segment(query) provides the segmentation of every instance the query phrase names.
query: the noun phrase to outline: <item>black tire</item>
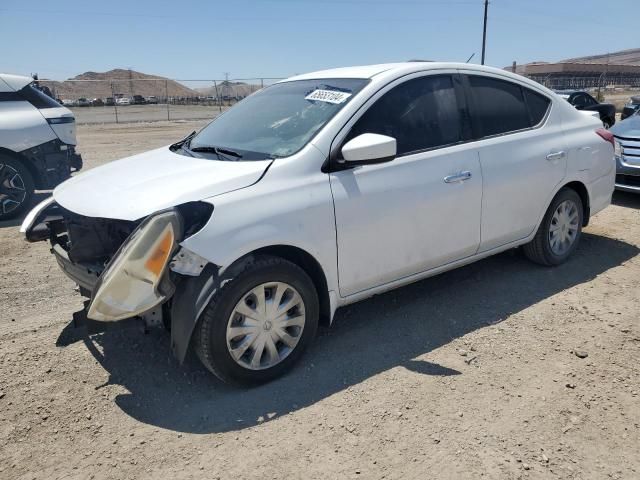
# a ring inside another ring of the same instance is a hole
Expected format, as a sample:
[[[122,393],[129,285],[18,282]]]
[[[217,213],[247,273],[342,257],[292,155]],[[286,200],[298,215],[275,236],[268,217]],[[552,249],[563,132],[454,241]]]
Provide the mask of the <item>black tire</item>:
[[[551,266],[558,265],[565,262],[573,252],[579,243],[582,229],[584,211],[581,198],[575,190],[568,188],[562,188],[552,201],[532,241],[522,247],[527,258],[536,263],[547,266]],[[576,205],[578,213],[578,221],[577,232],[573,241],[567,251],[560,255],[553,252],[551,247],[550,232],[553,216],[559,205],[568,200]]]
[[[194,350],[204,366],[224,382],[241,385],[252,385],[264,383],[282,375],[292,368],[316,335],[319,317],[319,307],[318,294],[312,281],[302,269],[293,263],[279,257],[269,256],[258,256],[248,262],[216,291],[203,313],[194,333]],[[304,302],[305,316],[305,324],[297,344],[285,358],[273,366],[260,370],[252,370],[239,365],[228,350],[226,336],[227,324],[236,305],[245,294],[257,286],[268,282],[285,282],[296,289]]]
[[[0,155],[0,221],[11,219],[21,215],[32,204],[35,187],[33,178],[29,170],[18,160],[12,157],[4,155]]]

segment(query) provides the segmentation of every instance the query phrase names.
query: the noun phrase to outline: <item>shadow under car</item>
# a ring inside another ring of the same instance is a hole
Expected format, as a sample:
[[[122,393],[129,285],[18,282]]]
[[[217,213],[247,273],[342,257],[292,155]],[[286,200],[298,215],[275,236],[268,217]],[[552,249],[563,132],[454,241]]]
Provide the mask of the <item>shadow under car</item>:
[[[471,332],[500,322],[511,315],[559,292],[588,281],[639,254],[637,247],[615,239],[584,233],[578,249],[568,262],[555,268],[546,268],[530,263],[515,249],[337,310],[332,328],[324,328],[298,367],[284,377],[259,387],[240,389],[222,384],[193,358],[180,367],[172,357],[167,333],[159,328],[144,336],[134,329],[113,330],[82,338],[91,352],[110,375],[107,383],[123,385],[130,392],[116,397],[116,404],[127,414],[144,423],[181,432],[204,433],[240,430],[313,404],[379,373],[395,367],[403,367],[422,375],[458,375],[462,373],[445,365],[415,359]]]

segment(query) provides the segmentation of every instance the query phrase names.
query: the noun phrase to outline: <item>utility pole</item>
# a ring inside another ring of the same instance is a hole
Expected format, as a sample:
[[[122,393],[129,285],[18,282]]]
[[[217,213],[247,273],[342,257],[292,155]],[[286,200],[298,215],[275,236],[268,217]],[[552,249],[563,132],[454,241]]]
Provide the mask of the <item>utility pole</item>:
[[[132,67],[129,67],[128,70],[129,82],[130,96],[133,97],[134,93],[134,85],[133,76]]]
[[[482,51],[481,60],[481,64],[484,65],[485,63],[485,57],[486,39],[487,21],[488,7],[489,1],[485,0],[484,5],[484,13],[483,32]]]

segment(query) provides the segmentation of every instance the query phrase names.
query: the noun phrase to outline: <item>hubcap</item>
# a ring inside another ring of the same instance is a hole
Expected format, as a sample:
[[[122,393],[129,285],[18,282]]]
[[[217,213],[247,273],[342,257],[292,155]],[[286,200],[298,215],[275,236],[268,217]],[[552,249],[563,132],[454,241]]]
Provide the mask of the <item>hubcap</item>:
[[[281,282],[271,282],[259,285],[243,295],[231,314],[227,325],[226,334],[227,348],[233,359],[242,367],[253,370],[259,370],[272,367],[284,360],[295,348],[301,337],[305,323],[305,307],[301,296],[291,285]]]
[[[24,201],[27,194],[23,180],[19,173],[10,165],[0,163],[0,213],[7,214],[19,207]]]
[[[575,241],[577,237],[579,226],[579,215],[577,206],[572,200],[566,200],[559,204],[552,218],[549,233],[549,241],[552,252],[557,255],[563,255],[568,251]]]

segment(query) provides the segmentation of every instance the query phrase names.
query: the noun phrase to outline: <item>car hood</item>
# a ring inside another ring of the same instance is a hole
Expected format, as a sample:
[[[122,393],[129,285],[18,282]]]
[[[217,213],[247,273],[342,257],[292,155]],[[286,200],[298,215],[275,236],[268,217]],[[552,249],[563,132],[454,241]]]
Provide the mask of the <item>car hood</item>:
[[[640,114],[635,114],[617,123],[610,130],[615,136],[625,138],[640,138]]]
[[[137,220],[157,211],[187,202],[200,200],[250,186],[260,179],[273,160],[233,162],[190,157],[172,152],[168,146],[106,164],[73,177],[60,185],[53,192],[54,200],[64,208],[80,215],[125,220]]]

